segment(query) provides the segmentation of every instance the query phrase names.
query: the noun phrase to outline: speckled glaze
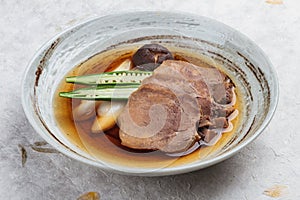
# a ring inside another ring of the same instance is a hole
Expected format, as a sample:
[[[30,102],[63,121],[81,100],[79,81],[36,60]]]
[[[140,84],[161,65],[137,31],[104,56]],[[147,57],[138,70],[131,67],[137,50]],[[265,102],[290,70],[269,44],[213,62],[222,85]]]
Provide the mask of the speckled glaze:
[[[42,46],[28,66],[23,82],[23,106],[28,119],[37,132],[49,143],[66,155],[83,162],[103,169],[125,174],[147,176],[157,176],[184,173],[204,168],[225,160],[236,153],[256,138],[264,129],[271,119],[275,111],[278,99],[278,83],[276,74],[269,60],[258,46],[242,34],[223,24],[208,18],[188,14],[178,13],[156,12],[135,12],[106,16],[89,21],[67,30],[57,36]],[[206,159],[178,167],[154,169],[132,168],[113,165],[94,158],[81,150],[65,138],[56,125],[53,114],[52,105],[52,99],[59,82],[71,68],[98,53],[112,48],[125,46],[129,44],[142,44],[150,42],[161,42],[188,49],[210,57],[224,66],[224,70],[231,76],[238,85],[245,98],[245,110],[242,123],[235,135],[222,149]]]

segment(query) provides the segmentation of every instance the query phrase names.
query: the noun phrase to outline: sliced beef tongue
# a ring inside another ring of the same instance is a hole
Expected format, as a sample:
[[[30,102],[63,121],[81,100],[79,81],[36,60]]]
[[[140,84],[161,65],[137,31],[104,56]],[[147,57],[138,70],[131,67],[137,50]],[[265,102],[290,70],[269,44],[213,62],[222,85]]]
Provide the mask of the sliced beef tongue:
[[[138,90],[132,93],[125,108],[118,118],[118,124],[120,128],[119,135],[123,145],[135,149],[145,149],[160,150],[168,153],[183,152],[187,150],[196,142],[200,140],[202,134],[198,134],[196,125],[199,120],[207,116],[211,125],[221,126],[222,122],[227,123],[225,116],[214,116],[215,101],[212,90],[211,85],[221,84],[224,79],[223,75],[212,70],[217,69],[206,68],[202,68],[183,61],[166,60],[154,72],[152,76],[144,80]],[[224,89],[224,95],[226,95],[226,89]],[[211,78],[206,75],[212,76]]]

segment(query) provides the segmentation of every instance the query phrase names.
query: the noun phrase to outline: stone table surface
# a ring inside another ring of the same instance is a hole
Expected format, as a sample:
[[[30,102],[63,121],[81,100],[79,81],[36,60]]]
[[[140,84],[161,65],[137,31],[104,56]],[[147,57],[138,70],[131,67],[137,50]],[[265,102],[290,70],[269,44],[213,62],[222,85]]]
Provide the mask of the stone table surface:
[[[123,0],[107,1],[103,0],[53,1],[38,1],[0,0],[0,102],[0,199],[31,199],[77,199],[80,195],[89,191],[99,192],[101,199],[161,199],[246,200],[269,200],[273,199],[292,200],[300,200],[300,127],[300,59],[300,33],[300,2],[296,0],[277,0],[277,4],[270,4],[270,0],[193,0],[150,0],[146,1],[136,0]],[[280,97],[277,111],[271,123],[261,136],[235,156],[221,163],[206,169],[180,175],[161,177],[138,177],[119,175],[100,170],[71,159],[59,153],[43,153],[35,151],[32,146],[35,142],[44,141],[33,129],[25,117],[21,103],[21,79],[28,63],[40,46],[56,34],[67,28],[92,18],[122,11],[133,11],[135,10],[149,10],[180,11],[194,13],[218,20],[240,31],[252,39],[264,50],[271,60],[278,73],[280,84]],[[21,152],[23,147],[27,152],[27,162],[22,166]]]

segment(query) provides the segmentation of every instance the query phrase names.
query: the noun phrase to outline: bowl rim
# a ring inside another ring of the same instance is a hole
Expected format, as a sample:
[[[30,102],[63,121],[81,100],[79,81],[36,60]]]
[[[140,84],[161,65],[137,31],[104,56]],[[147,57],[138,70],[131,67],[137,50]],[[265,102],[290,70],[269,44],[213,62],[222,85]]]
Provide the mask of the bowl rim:
[[[45,43],[37,50],[24,71],[22,80],[21,82],[22,106],[26,116],[31,125],[38,134],[47,142],[60,152],[69,157],[79,161],[101,169],[122,174],[140,176],[159,176],[181,174],[205,168],[225,160],[234,155],[253,141],[263,132],[270,122],[273,117],[277,107],[279,99],[279,84],[277,72],[269,59],[261,48],[247,36],[235,29],[221,22],[211,18],[186,12],[150,11],[131,11],[129,12],[123,12],[90,18],[82,22],[68,28],[57,34]],[[271,102],[268,112],[259,128],[255,132],[254,134],[233,148],[220,155],[207,160],[169,168],[163,168],[150,170],[149,168],[142,169],[126,167],[120,167],[116,169],[92,160],[75,152],[70,151],[66,146],[49,136],[49,132],[39,125],[33,115],[38,115],[32,112],[26,103],[25,97],[27,92],[25,86],[26,77],[29,75],[30,69],[36,69],[35,61],[41,58],[43,54],[57,39],[73,30],[89,23],[109,17],[113,17],[133,14],[158,14],[163,15],[184,15],[196,19],[200,19],[200,18],[208,20],[226,27],[231,31],[236,32],[239,36],[243,37],[253,45],[262,55],[266,59],[269,68],[272,72],[274,83],[273,103]]]

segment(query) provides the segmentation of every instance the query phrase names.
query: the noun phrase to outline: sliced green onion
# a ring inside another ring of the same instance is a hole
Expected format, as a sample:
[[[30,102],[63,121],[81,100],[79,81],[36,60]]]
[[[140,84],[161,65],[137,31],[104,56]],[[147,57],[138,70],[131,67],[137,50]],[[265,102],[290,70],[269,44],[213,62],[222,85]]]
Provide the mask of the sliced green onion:
[[[152,75],[153,72],[149,71],[115,71],[111,72],[107,72],[99,74],[86,75],[82,76],[75,76],[67,77],[65,82],[78,84],[93,85],[139,85],[142,81],[144,79]]]
[[[62,97],[79,99],[86,100],[101,100],[105,101],[116,100],[127,100],[130,95],[140,86],[138,85],[122,85],[124,86],[116,85],[117,86],[111,85],[102,85],[102,86],[83,88],[68,92],[61,92],[58,94]]]

